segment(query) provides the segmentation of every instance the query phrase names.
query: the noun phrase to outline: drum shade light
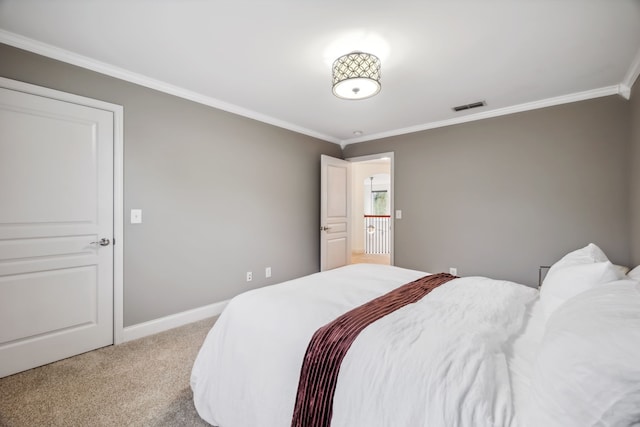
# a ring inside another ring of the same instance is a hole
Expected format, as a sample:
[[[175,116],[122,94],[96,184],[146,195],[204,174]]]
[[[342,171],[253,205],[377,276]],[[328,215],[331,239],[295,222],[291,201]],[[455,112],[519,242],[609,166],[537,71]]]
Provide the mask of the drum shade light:
[[[361,52],[353,52],[342,56],[334,61],[332,70],[333,82],[333,91],[334,95],[340,98],[354,100],[365,99],[374,96],[381,90],[380,77],[380,72],[381,64],[379,58],[372,54]]]

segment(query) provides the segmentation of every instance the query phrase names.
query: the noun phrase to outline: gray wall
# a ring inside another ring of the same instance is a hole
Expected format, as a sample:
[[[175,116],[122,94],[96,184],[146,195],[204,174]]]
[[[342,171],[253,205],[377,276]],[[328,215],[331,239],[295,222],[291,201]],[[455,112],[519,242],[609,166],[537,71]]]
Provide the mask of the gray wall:
[[[125,224],[125,327],[226,299],[242,291],[318,271],[319,154],[342,157],[340,146],[314,139],[0,44],[0,75],[125,106],[125,210],[143,208],[143,225]],[[346,158],[390,151],[395,152],[395,203],[404,218],[396,221],[395,264],[430,271],[443,271],[456,266],[461,276],[478,274],[535,284],[539,265],[550,264],[568,251],[591,242],[599,244],[615,263],[640,265],[640,167],[640,141],[640,85],[635,85],[630,103],[614,96],[347,146],[344,151]],[[268,280],[262,277],[266,266],[273,268],[273,277]],[[244,276],[251,269],[255,280],[247,285]]]
[[[598,244],[613,261],[625,265],[629,263],[629,172],[630,134],[628,102],[617,96],[602,98],[362,143],[348,145],[344,150],[345,158],[392,151],[395,159],[395,208],[403,211],[403,219],[395,221],[395,265],[433,272],[448,271],[448,267],[457,267],[460,275],[484,275],[533,285],[537,284],[538,266],[551,264],[567,252],[592,242]]]
[[[632,95],[630,101],[631,119],[631,161],[630,165],[631,201],[631,260],[633,266],[640,265],[640,79],[636,81],[632,91]]]
[[[341,158],[340,146],[238,116],[0,44],[0,76],[102,100],[124,106],[125,213],[134,207],[143,209],[143,225],[131,225],[125,220],[124,325],[128,326],[227,299],[245,290],[316,272],[319,268],[319,158],[322,153]],[[254,271],[254,281],[249,284],[245,281],[245,271]],[[272,279],[264,279],[264,268],[272,266]]]

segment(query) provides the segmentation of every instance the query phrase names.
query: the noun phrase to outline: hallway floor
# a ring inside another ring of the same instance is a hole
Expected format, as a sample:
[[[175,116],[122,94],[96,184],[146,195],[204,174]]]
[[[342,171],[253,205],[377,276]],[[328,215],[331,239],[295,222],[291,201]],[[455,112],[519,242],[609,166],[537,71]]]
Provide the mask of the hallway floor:
[[[351,264],[366,263],[379,264],[390,265],[390,254],[374,254],[356,253],[352,253]]]

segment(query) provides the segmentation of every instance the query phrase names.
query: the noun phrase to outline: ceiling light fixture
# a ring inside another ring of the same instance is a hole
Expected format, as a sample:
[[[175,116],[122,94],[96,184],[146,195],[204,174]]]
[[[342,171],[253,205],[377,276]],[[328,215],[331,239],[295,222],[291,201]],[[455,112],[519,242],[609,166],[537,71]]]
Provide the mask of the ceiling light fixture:
[[[381,90],[380,79],[380,70],[381,64],[379,58],[372,54],[361,52],[353,52],[342,56],[335,60],[332,71],[333,81],[333,92],[335,96],[344,99],[356,100],[369,98],[377,94]]]

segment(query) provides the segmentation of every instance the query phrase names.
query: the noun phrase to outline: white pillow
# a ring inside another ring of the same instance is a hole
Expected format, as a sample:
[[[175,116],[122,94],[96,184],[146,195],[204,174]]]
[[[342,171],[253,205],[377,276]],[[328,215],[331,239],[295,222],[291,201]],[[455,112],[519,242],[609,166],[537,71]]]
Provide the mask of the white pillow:
[[[632,279],[638,281],[640,281],[640,265],[639,265],[627,273],[627,276]]]
[[[530,399],[521,415],[527,427],[557,427],[629,426],[640,420],[640,283],[630,280],[624,280],[602,285],[587,291],[566,302],[547,323],[546,331],[538,352],[531,379]]]
[[[624,278],[621,270],[611,263],[599,247],[592,243],[587,246],[566,255],[552,266],[544,279],[540,292],[540,298],[543,310],[547,318],[567,300],[589,289],[602,284]]]
[[[551,273],[554,269],[558,269],[567,266],[609,261],[609,260],[605,253],[596,245],[592,243],[590,243],[583,248],[574,251],[567,254],[553,265],[549,271]]]

